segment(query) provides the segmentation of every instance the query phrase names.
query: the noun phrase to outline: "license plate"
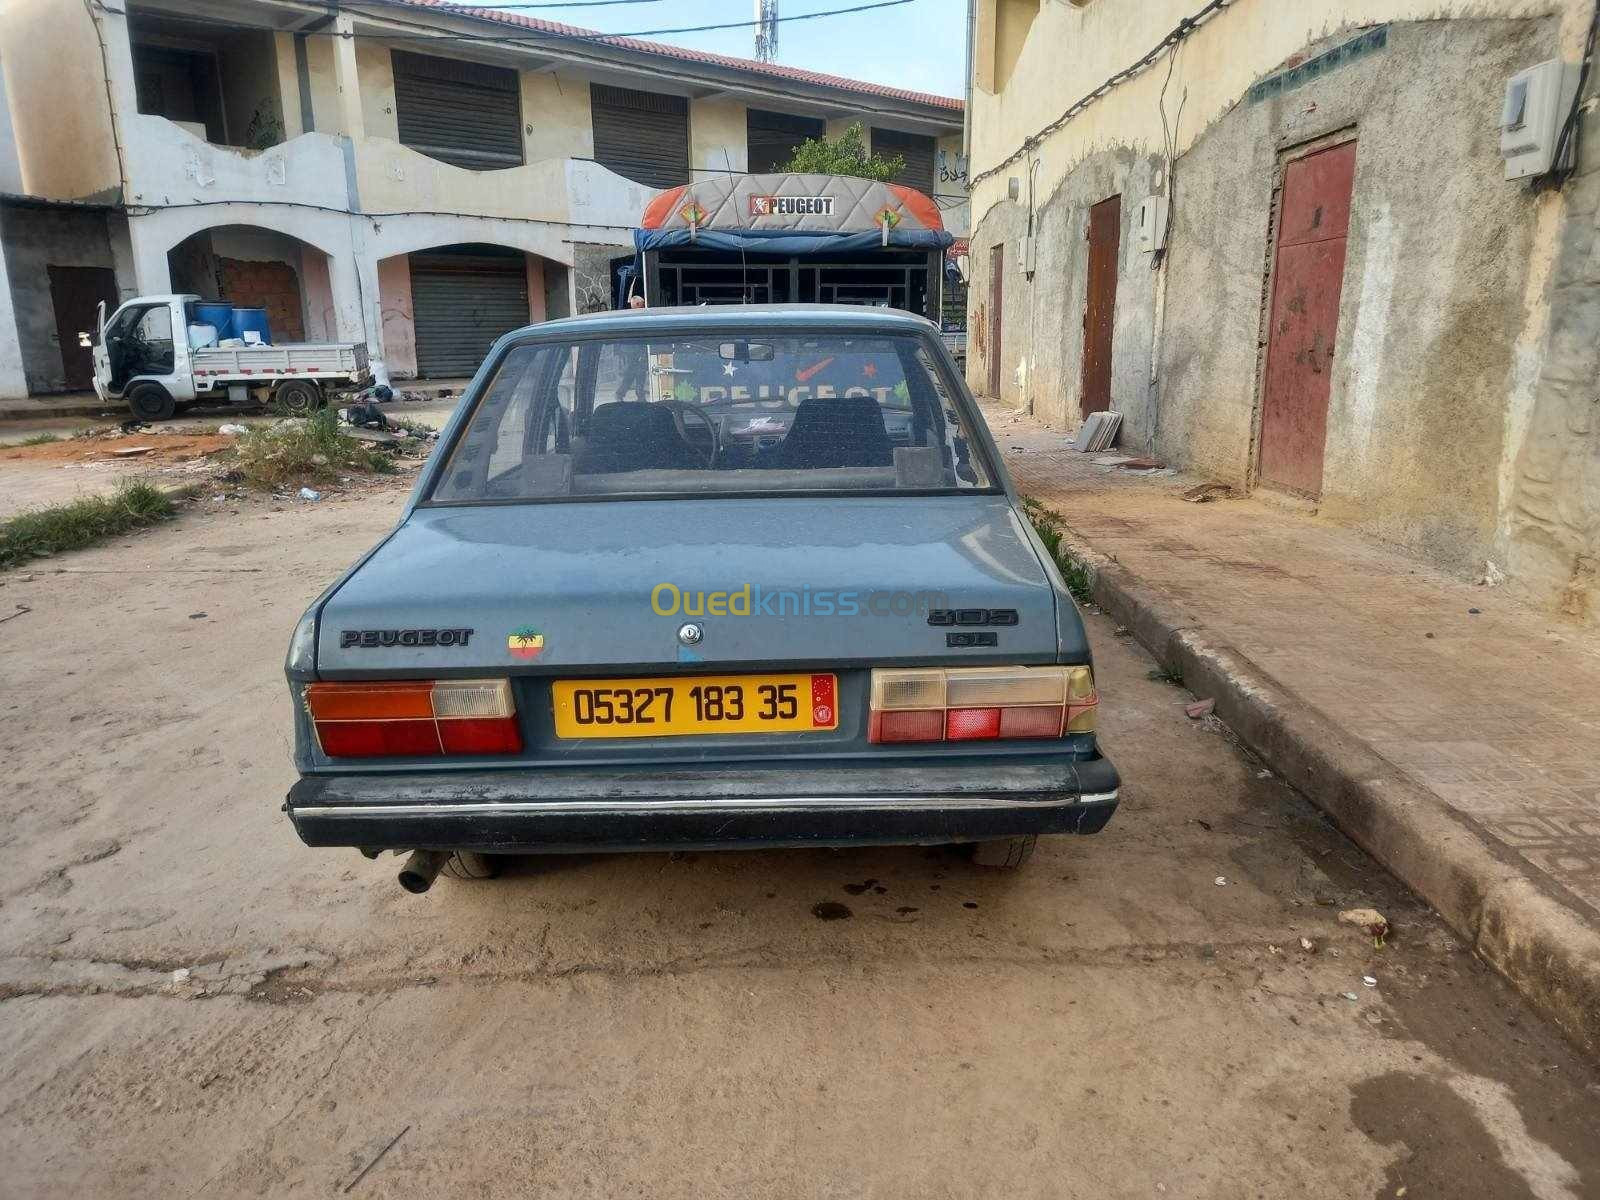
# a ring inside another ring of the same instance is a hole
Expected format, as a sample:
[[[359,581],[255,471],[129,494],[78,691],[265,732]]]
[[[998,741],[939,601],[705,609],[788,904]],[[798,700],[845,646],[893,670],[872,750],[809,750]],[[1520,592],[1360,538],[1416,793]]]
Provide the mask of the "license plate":
[[[714,676],[557,681],[552,685],[556,736],[565,739],[813,732],[837,729],[838,722],[836,676],[829,674],[780,674],[772,675]]]

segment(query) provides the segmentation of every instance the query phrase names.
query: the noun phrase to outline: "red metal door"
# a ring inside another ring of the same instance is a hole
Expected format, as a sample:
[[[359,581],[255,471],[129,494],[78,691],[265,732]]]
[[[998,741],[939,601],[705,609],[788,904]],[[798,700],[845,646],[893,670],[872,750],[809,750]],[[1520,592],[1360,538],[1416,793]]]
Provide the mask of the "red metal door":
[[[1260,438],[1260,476],[1263,481],[1313,495],[1321,492],[1330,386],[1350,214],[1356,145],[1352,140],[1289,163],[1284,176],[1271,304]]]
[[[1084,417],[1094,412],[1108,410],[1111,398],[1112,351],[1120,237],[1120,196],[1114,196],[1093,206],[1090,210],[1087,237],[1089,247],[1084,332],[1081,409]]]
[[[1003,243],[996,243],[991,250],[991,290],[988,320],[988,395],[995,398],[1000,397],[1001,371],[1001,339],[1004,263],[1004,252]]]

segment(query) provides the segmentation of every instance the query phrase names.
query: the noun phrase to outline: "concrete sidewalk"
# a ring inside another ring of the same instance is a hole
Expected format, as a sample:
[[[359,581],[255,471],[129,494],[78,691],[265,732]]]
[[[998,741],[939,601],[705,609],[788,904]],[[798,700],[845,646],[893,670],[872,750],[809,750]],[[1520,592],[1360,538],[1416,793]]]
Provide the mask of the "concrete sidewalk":
[[[1164,473],[1144,476],[1098,464],[1073,450],[1067,437],[999,407],[985,411],[1018,488],[1062,518],[1065,552],[1088,570],[1096,602],[1124,624],[1198,695],[1216,697],[1218,714],[1266,760],[1333,816],[1346,832],[1427,900],[1533,1001],[1593,1054],[1600,1054],[1600,638],[1514,603],[1493,588],[1462,582],[1315,518],[1251,498],[1187,504],[1179,497],[1195,480]]]

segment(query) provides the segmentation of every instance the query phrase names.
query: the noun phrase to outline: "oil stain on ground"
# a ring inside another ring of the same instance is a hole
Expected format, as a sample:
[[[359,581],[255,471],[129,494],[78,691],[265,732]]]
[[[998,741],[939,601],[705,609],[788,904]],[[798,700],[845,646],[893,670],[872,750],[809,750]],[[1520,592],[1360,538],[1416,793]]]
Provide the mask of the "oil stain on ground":
[[[813,905],[811,909],[812,914],[817,918],[824,921],[833,921],[847,919],[853,916],[852,910],[847,906],[841,903],[829,901],[823,901]]]

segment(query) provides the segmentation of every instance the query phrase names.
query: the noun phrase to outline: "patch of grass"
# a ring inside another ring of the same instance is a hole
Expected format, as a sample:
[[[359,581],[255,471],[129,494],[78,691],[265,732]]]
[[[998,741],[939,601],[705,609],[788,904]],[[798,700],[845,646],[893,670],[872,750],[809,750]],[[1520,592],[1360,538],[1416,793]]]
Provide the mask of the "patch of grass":
[[[289,485],[331,481],[339,474],[354,472],[386,474],[395,472],[394,460],[383,451],[341,433],[336,412],[327,408],[310,416],[252,428],[237,439],[237,469],[246,482],[258,487],[275,490]]]
[[[56,434],[45,432],[30,436],[15,444],[21,446],[34,446],[54,443],[61,440]]]
[[[144,482],[128,482],[110,495],[83,498],[66,504],[25,512],[0,523],[0,569],[14,567],[32,559],[92,545],[107,538],[169,518],[176,509],[168,494]]]
[[[1060,517],[1030,498],[1024,497],[1023,504],[1029,518],[1044,545],[1058,566],[1071,594],[1081,604],[1092,604],[1092,582],[1088,569],[1062,550],[1064,530]]]

